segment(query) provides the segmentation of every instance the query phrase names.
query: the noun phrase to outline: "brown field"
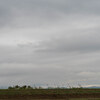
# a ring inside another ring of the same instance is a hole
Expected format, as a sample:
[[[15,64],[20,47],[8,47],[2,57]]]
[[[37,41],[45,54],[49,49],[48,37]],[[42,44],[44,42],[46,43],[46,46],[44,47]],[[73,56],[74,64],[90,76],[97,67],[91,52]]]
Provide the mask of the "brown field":
[[[78,98],[88,98],[86,99],[93,98],[100,98],[100,94],[35,94],[33,95],[6,95],[0,96],[0,99],[10,99],[10,100],[15,98],[19,100],[19,99],[23,100],[22,99],[26,100],[39,99],[65,99],[66,100]]]
[[[30,90],[0,90],[0,100],[53,100],[51,99],[56,100],[100,100],[99,97],[100,99],[100,89],[34,89]]]

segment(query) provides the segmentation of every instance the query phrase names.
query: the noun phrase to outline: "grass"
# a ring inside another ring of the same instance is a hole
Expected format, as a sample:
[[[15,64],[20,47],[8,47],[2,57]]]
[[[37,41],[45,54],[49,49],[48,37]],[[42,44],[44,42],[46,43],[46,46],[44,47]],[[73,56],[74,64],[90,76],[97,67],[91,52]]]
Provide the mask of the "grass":
[[[0,89],[0,100],[4,100],[2,99],[9,100],[15,100],[16,97],[16,100],[24,100],[22,99],[26,100],[24,99],[31,100],[44,100],[42,99],[49,100],[53,99],[56,100],[54,99],[59,100],[59,99],[62,100],[100,100],[100,89],[89,89],[79,88],[67,89],[63,89],[59,88],[61,89]]]
[[[75,99],[68,99],[71,100],[100,100],[100,98],[81,98],[77,99],[73,98]]]
[[[81,89],[77,88],[75,89],[20,89],[22,90],[18,89],[10,89],[12,90],[6,89],[0,89],[0,95],[4,95],[9,94],[7,95],[21,94],[29,95],[34,94],[92,94],[96,93],[96,94],[100,93],[100,89]]]
[[[75,98],[73,99],[56,99],[57,100],[100,100],[99,98],[77,98],[79,99]],[[31,100],[52,100],[52,99],[28,99]],[[12,100],[10,99],[0,99],[1,100]],[[12,99],[14,100],[18,100],[20,99]],[[25,100],[26,99],[22,99],[20,100]],[[53,100],[56,100],[54,99]]]

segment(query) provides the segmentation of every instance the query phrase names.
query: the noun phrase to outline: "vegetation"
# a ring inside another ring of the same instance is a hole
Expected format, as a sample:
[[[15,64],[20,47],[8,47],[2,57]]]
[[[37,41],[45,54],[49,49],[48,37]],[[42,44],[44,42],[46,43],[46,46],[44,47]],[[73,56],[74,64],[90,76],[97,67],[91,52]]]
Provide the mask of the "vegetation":
[[[25,86],[19,86],[18,85],[14,86],[13,87],[11,86],[7,88],[9,89],[0,89],[0,99],[12,99],[16,98],[17,99],[22,99],[20,100],[28,98],[29,99],[69,99],[69,98],[73,100],[73,98],[100,98],[100,89],[88,89],[80,87],[81,88],[58,88],[60,87],[56,88],[47,88],[45,89],[41,87],[34,87],[23,85]]]
[[[10,87],[12,86],[8,87],[8,90],[12,90],[10,89],[14,90],[18,90],[25,89],[23,90],[28,89],[34,89],[30,86],[25,86],[27,85],[21,86],[15,85],[17,86]]]

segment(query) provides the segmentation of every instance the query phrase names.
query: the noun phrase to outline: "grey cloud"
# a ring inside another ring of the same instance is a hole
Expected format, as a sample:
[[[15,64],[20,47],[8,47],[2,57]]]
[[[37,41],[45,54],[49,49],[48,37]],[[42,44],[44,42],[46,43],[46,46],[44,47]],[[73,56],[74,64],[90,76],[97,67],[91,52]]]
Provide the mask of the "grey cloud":
[[[100,20],[99,15],[100,1],[98,0],[41,0],[0,0],[0,76],[1,80],[0,84],[8,86],[8,85],[21,84],[48,84],[46,83],[55,84],[53,83],[60,84],[75,84],[79,83],[84,84],[98,84],[100,83],[97,76],[100,76],[100,74],[95,74],[100,70],[99,66],[100,52],[100,41],[99,37],[100,37],[99,33],[100,29]],[[93,79],[90,77],[94,77]]]
[[[52,39],[50,41],[44,42],[44,44],[41,43],[40,45],[42,45],[41,47],[43,48],[44,46],[44,49],[37,50],[37,52],[47,52],[45,53],[50,52],[48,53],[52,52],[55,53],[60,52],[58,53],[62,53],[66,52],[64,53],[77,52],[93,52],[100,51],[100,48],[99,43],[100,45],[99,37],[100,37],[99,33],[95,33],[93,34],[91,33],[87,35],[88,34],[83,34],[77,33],[79,34],[73,34],[73,36],[69,38],[66,37],[66,36],[62,38]]]
[[[78,0],[75,1],[71,0],[57,0],[52,1],[41,0],[43,1],[37,0],[39,1],[33,0],[27,0],[21,1],[17,0],[11,1],[13,0],[5,1],[5,0],[3,1],[1,0],[1,5],[5,5],[0,7],[0,14],[2,18],[1,21],[4,21],[0,24],[2,25],[4,24],[6,25],[7,23],[7,27],[9,26],[13,27],[13,26],[17,27],[20,26],[20,28],[22,23],[22,28],[25,24],[27,27],[27,25],[31,26],[31,23],[32,21],[34,26],[38,25],[37,26],[41,25],[46,22],[53,22],[61,20],[64,17],[77,15],[78,16],[82,14],[84,17],[84,15],[88,17],[89,13],[91,15],[89,16],[96,15],[98,16],[99,12],[99,1],[97,0],[95,2],[92,0],[91,1],[89,0],[80,1]],[[43,20],[44,22],[41,21]],[[36,23],[35,21],[36,19]]]

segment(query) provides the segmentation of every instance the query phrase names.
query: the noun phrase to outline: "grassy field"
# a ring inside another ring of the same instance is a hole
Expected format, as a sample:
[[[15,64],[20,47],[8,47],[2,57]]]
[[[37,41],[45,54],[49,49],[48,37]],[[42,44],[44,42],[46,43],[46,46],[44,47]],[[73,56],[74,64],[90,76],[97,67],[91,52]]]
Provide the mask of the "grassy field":
[[[71,100],[100,100],[100,98],[81,98],[79,99],[68,99]]]
[[[0,100],[4,100],[2,99],[8,100],[12,100],[10,99],[15,100],[44,100],[42,99],[49,100],[53,99],[60,100],[100,100],[99,97],[100,99],[100,89],[82,89],[79,88],[75,89],[1,89],[0,92]]]
[[[7,94],[11,95],[18,94],[26,95],[27,93],[27,95],[36,94],[99,94],[100,93],[100,89],[83,89],[77,88],[75,89],[0,89],[0,95],[4,95]]]
[[[56,99],[57,100],[100,100],[99,98],[77,98],[79,99],[76,98],[74,99]],[[28,99],[31,100],[52,100],[52,99]],[[10,99],[0,99],[1,100],[12,100]],[[20,99],[12,99],[15,100],[20,100]],[[22,99],[21,100],[25,100],[26,99]],[[53,100],[56,100],[54,99]]]

